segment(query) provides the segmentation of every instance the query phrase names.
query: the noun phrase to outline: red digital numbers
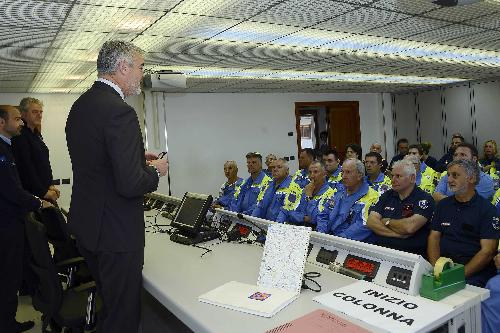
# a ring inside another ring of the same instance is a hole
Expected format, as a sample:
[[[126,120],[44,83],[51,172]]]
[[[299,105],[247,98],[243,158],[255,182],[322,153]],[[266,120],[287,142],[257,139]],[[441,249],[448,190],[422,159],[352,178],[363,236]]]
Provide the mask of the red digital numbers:
[[[376,266],[372,263],[367,262],[363,261],[353,258],[349,258],[346,262],[345,265],[347,268],[355,270],[359,272],[364,273],[370,275],[373,273],[376,268]]]

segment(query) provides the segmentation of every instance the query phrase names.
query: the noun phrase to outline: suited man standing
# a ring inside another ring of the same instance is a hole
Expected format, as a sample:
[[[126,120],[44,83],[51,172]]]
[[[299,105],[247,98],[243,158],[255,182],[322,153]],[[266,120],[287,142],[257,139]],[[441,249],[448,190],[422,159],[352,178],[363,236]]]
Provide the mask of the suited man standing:
[[[17,170],[12,148],[12,138],[21,134],[22,125],[21,115],[18,109],[9,105],[0,105],[0,182],[1,186],[0,195],[0,315],[0,333],[15,333],[27,331],[34,326],[34,321],[29,321],[20,323],[15,320],[18,302],[17,293],[21,285],[23,265],[24,237],[24,224],[23,219],[27,212],[52,206],[51,204],[35,196],[24,190]]]
[[[75,101],[70,111],[66,125],[66,137],[73,170],[73,187],[68,226],[75,236],[81,252],[87,261],[103,301],[103,309],[98,318],[97,333],[137,333],[140,320],[140,301],[145,239],[144,235],[143,194],[156,190],[160,178],[167,173],[168,161],[164,159],[158,160],[154,154],[145,153],[137,115],[133,108],[123,101],[125,97],[139,94],[143,73],[144,59],[142,50],[130,43],[121,41],[107,41],[101,47],[97,61],[98,78],[91,88]]]

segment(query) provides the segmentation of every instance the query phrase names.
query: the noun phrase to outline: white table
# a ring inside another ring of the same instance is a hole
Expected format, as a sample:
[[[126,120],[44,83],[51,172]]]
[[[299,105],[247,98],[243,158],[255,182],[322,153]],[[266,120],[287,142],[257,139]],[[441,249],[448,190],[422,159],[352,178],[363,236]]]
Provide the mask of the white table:
[[[225,243],[214,245],[215,241],[198,245],[210,248],[212,252],[200,257],[205,251],[201,249],[171,242],[167,234],[148,234],[146,236],[145,261],[143,273],[144,281],[144,288],[166,308],[196,333],[246,333],[264,332],[288,321],[295,319],[316,309],[322,308],[331,311],[311,299],[319,294],[308,290],[303,290],[299,298],[272,318],[265,318],[230,310],[199,302],[198,296],[231,280],[252,284],[256,284],[262,253],[262,247],[256,245]],[[455,306],[455,311],[442,320],[429,325],[428,330],[438,327],[453,318],[449,325],[450,332],[455,332],[462,322],[467,322],[466,332],[474,332],[478,324],[469,322],[479,318],[478,310],[481,299],[488,296],[484,289],[467,286],[467,288],[441,301]],[[348,285],[357,280],[308,264],[305,271],[319,271],[323,275],[317,279],[325,292]],[[358,320],[337,314],[374,332],[386,332]]]

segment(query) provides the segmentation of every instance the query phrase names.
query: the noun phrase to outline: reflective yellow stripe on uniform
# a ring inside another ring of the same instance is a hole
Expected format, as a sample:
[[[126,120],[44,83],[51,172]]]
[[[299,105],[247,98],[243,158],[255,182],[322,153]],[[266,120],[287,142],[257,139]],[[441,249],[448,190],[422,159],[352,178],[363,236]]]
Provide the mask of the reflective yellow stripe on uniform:
[[[359,203],[363,203],[363,210],[362,214],[363,218],[363,223],[365,226],[368,218],[369,210],[369,209],[378,202],[380,195],[378,192],[373,189],[373,188],[369,187],[368,193],[358,200]]]
[[[321,212],[324,210],[325,202],[326,202],[331,198],[332,198],[337,191],[337,189],[332,189],[330,186],[320,197],[316,196],[312,199],[314,200],[318,200],[318,211]]]
[[[285,209],[290,210],[295,210],[299,206],[301,199],[303,189],[296,183],[292,181],[289,186],[288,188],[288,192],[285,198]],[[292,197],[295,200],[291,201]]]
[[[437,185],[439,178],[438,174],[436,171],[429,167],[427,167],[424,172],[421,176],[421,182],[419,186],[421,189],[430,194],[431,194],[435,191],[434,190]]]
[[[269,185],[269,184],[272,180],[273,179],[266,175],[265,176],[259,184],[252,184],[251,187],[258,187],[260,192],[257,198],[257,204],[261,201]]]

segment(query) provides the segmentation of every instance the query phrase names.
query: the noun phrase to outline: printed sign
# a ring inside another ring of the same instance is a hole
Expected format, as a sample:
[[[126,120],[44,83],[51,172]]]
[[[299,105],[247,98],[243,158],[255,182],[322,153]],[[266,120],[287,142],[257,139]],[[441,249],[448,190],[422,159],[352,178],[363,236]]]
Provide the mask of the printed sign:
[[[354,318],[357,318],[379,328],[392,332],[419,332],[428,325],[445,316],[453,310],[452,306],[429,300],[421,297],[408,295],[387,288],[363,281],[359,281],[350,285],[316,297],[314,300],[324,305]]]

